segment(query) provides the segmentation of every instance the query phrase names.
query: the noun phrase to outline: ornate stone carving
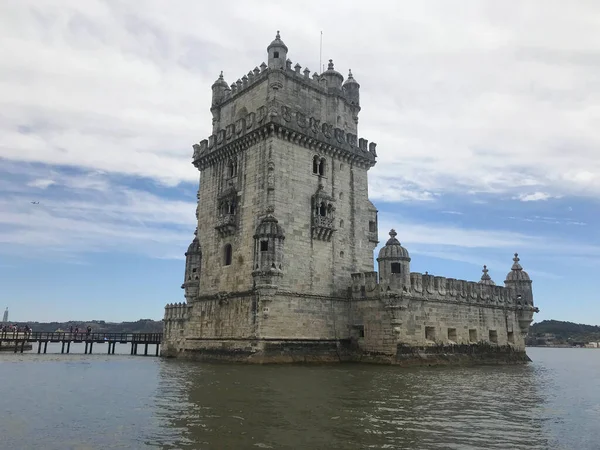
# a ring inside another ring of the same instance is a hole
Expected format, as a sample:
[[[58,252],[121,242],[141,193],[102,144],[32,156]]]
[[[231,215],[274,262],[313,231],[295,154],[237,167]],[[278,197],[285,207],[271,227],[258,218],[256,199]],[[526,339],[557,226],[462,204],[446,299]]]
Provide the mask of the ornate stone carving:
[[[226,138],[227,140],[231,140],[234,134],[234,129],[235,125],[233,124],[229,124],[231,125],[227,125],[226,130]]]
[[[226,131],[224,130],[219,130],[217,133],[217,145],[221,145],[225,141],[225,137]]]
[[[256,119],[258,123],[263,123],[267,116],[267,108],[266,106],[262,106],[260,107],[259,107],[256,114],[258,114],[257,115]]]
[[[238,136],[245,132],[245,118],[239,118],[235,123],[235,134]]]
[[[297,113],[296,111],[296,118],[298,126],[302,128],[306,128],[308,124],[307,121],[306,115],[298,111]]]
[[[292,117],[290,108],[286,106],[282,106],[281,109],[282,114],[282,118],[287,122],[291,121]]]
[[[313,133],[318,134],[320,130],[320,119],[317,119],[313,117],[310,117],[310,128]]]
[[[312,238],[326,241],[330,241],[332,236],[335,231],[335,199],[329,195],[325,193],[323,185],[321,183],[312,198]]]

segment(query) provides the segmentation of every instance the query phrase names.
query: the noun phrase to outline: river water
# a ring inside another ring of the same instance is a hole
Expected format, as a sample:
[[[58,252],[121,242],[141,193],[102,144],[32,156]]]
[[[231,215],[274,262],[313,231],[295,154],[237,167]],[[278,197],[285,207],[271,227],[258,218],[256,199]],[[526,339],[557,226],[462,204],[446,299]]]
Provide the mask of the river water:
[[[459,368],[404,368],[353,364],[312,366],[254,366],[196,363],[140,356],[129,356],[129,347],[121,346],[119,355],[0,353],[0,449],[30,449],[462,449],[600,449],[600,350],[531,348],[527,351],[534,362],[524,366]],[[100,352],[102,345],[93,350]]]

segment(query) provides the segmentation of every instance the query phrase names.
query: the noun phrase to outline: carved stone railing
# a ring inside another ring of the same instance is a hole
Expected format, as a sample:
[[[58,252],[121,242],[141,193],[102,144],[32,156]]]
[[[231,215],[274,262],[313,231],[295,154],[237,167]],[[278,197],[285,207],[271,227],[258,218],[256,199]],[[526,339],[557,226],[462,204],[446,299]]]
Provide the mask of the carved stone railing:
[[[336,231],[334,227],[334,218],[326,216],[314,216],[312,226],[312,234],[313,238],[326,241],[330,241],[334,231]]]
[[[234,234],[237,228],[237,216],[234,214],[222,214],[217,219],[217,224],[214,228],[220,233],[221,237],[228,236]]]

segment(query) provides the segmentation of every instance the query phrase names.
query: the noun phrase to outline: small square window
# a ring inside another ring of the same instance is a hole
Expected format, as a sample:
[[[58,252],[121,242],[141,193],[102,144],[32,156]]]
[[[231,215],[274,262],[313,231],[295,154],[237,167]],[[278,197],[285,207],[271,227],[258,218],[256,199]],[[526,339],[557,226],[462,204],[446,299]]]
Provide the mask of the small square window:
[[[279,52],[275,51],[274,54],[274,58],[279,58]]]
[[[458,341],[457,340],[457,333],[456,328],[448,328],[448,340],[454,342]]]
[[[508,342],[512,344],[514,344],[514,332],[510,331],[512,332],[508,332]]]
[[[431,341],[435,341],[435,327],[425,327],[425,339]]]
[[[260,248],[261,252],[269,251],[268,250],[268,241],[261,241],[260,244]]]
[[[489,341],[492,343],[496,343],[498,342],[498,338],[497,331],[495,330],[489,330]]]
[[[397,274],[401,273],[401,264],[399,263],[391,263],[391,273],[397,273]]]
[[[375,221],[369,221],[369,232],[376,232],[377,230],[377,226]]]
[[[477,330],[475,329],[469,329],[469,341],[472,343],[477,342]]]

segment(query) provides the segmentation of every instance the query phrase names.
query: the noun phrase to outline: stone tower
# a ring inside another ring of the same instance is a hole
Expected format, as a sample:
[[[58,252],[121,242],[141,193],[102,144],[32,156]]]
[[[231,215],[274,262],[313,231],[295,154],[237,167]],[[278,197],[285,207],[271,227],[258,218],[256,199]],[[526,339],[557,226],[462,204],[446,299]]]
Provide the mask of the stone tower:
[[[3,318],[2,322],[5,323],[9,322],[8,321],[9,315],[8,306],[5,310],[4,315],[3,313]]]
[[[393,230],[377,258],[379,273],[373,270],[373,251],[377,244],[377,211],[368,198],[367,172],[376,162],[376,144],[357,137],[361,87],[350,71],[346,81],[330,60],[326,70],[319,74],[292,62],[279,32],[267,48],[267,60],[228,86],[222,72],[212,86],[212,131],[210,137],[194,145],[193,164],[200,172],[195,236],[186,253],[184,283],[186,303],[169,304],[165,308],[162,355],[194,359],[263,362],[357,361],[396,364],[526,362],[525,337],[535,312],[530,279],[520,266],[517,254],[504,286],[495,285],[485,265],[479,283],[411,271],[411,257]]]
[[[196,297],[224,293],[245,292],[259,287],[322,295],[345,294],[351,282],[348,273],[373,270],[373,251],[377,243],[377,211],[368,198],[367,170],[375,164],[376,144],[357,138],[360,86],[350,72],[346,83],[330,59],[326,72],[314,74],[288,59],[288,49],[277,32],[276,38],[267,46],[267,60],[229,86],[221,74],[212,86],[212,136],[194,146],[193,163],[201,173],[197,212],[198,222],[197,235],[186,255],[185,291],[188,303]]]

